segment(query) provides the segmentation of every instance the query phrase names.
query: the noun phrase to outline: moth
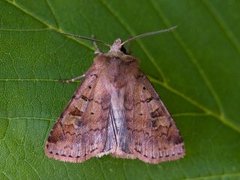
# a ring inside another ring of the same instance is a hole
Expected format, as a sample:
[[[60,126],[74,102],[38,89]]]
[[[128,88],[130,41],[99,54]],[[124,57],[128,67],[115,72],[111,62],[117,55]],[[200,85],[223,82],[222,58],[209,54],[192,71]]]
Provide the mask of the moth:
[[[119,39],[115,40],[107,53],[102,53],[97,49],[93,64],[84,75],[84,79],[51,131],[45,146],[45,154],[49,157],[57,160],[76,163],[81,163],[93,157],[100,157],[104,155],[109,155],[120,158],[125,158],[138,159],[148,163],[156,164],[162,162],[176,160],[185,156],[184,144],[174,121],[157,93],[146,76],[142,72],[139,68],[138,61],[135,57],[126,53],[123,45],[132,40],[166,31],[172,30],[173,28],[142,34],[129,39],[123,42]]]

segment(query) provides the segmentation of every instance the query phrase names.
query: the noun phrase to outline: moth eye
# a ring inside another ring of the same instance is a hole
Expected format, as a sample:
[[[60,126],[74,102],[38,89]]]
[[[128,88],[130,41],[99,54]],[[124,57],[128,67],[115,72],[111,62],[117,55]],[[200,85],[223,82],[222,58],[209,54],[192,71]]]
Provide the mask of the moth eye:
[[[124,53],[125,54],[130,54],[126,51],[128,50],[123,46],[121,46],[120,51]]]
[[[146,87],[144,85],[143,90],[146,90]]]
[[[92,113],[91,111],[91,115],[94,115],[93,111]]]
[[[87,87],[90,89],[93,87],[89,86]]]
[[[140,113],[138,114],[141,116],[144,114]]]

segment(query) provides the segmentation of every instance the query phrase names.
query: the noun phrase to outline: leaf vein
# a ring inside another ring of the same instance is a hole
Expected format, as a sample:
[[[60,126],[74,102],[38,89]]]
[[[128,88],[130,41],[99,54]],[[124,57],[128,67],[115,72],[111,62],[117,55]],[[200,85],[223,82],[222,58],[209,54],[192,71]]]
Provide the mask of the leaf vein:
[[[14,29],[4,28],[0,28],[0,31],[13,32],[35,32],[48,31],[52,29],[49,28],[43,28],[29,29]]]
[[[36,171],[36,167],[35,169],[31,164],[31,162],[30,164],[27,160],[23,160],[29,165],[29,168],[30,166],[33,171],[34,173],[35,171],[35,173],[38,177],[38,179],[41,179],[39,174],[37,170]]]
[[[175,89],[169,85],[161,82],[160,81],[148,76],[151,81],[160,85],[168,90],[173,93],[184,99],[195,106],[204,111],[205,113],[210,115],[221,121],[224,124],[231,128],[239,133],[240,133],[240,128],[238,124],[232,122],[231,120],[226,118],[227,117],[220,115],[222,114],[216,114],[218,113],[214,112],[203,105],[201,104],[189,97],[184,94],[176,89]]]
[[[204,0],[205,1],[201,1],[205,6],[209,12],[210,12],[221,29],[229,40],[233,46],[237,51],[240,55],[240,44],[236,37],[229,27],[228,28],[227,22],[226,24],[221,16],[214,7],[211,3],[212,2],[208,1]]]
[[[52,119],[54,118],[49,118],[35,117],[29,117],[31,116],[28,117],[24,116],[26,117],[22,116],[24,117],[0,117],[0,119],[4,119],[15,120],[23,119],[24,120],[25,119],[30,120],[28,119],[33,119],[47,121],[55,121],[53,120],[57,118]]]
[[[54,9],[49,1],[50,0],[45,0],[48,7],[50,11],[54,18],[57,28],[57,29],[61,28],[59,26],[59,24],[55,11],[54,13]]]
[[[64,33],[65,33],[64,31],[53,26],[49,24],[45,21],[31,12],[26,9],[22,6],[18,4],[14,1],[15,2],[11,2],[10,0],[5,0],[5,2],[6,2],[18,9],[25,13],[27,15],[33,18],[37,21],[44,25],[51,30],[52,30],[71,40],[73,40],[73,41],[78,43],[78,44],[90,49],[93,50],[93,47],[91,47],[87,44],[82,41],[76,39],[76,38],[63,34]]]
[[[211,82],[208,79],[205,73],[200,65],[197,60],[192,51],[188,48],[186,44],[181,37],[177,31],[174,31],[173,34],[174,37],[181,47],[182,47],[186,54],[189,58],[189,59],[195,66],[201,76],[207,87],[210,91],[213,96],[218,107],[220,112],[221,116],[224,116],[224,110],[222,106],[222,104],[219,97],[213,87]],[[152,0],[150,1],[153,7],[158,14],[163,20],[166,25],[170,25],[171,24],[169,21],[165,16],[160,10],[159,7],[157,10],[155,6],[155,5]]]
[[[185,178],[188,180],[199,180],[214,179],[219,179],[224,178],[222,179],[229,177],[229,178],[232,177],[240,177],[240,173],[239,172],[237,173],[229,173],[221,174],[213,175],[205,176],[197,177]]]

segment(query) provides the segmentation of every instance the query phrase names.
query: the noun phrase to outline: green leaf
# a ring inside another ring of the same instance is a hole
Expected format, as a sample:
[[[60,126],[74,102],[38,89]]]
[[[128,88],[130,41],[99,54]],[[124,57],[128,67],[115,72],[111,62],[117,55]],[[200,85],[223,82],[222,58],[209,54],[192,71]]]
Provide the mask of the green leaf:
[[[40,0],[36,1],[22,0],[0,0],[0,147],[0,179],[138,179],[240,179],[240,123],[239,118],[240,88],[240,22],[240,2],[236,0],[221,1],[213,0],[197,0],[193,1],[185,0],[148,0],[115,1],[99,0]],[[59,33],[64,32],[87,36],[95,35],[99,39],[111,43],[118,37],[124,39],[141,33],[170,27],[175,25],[179,25],[175,31],[138,40],[129,45],[132,54],[140,59],[141,68],[148,75],[165,104],[171,112],[182,135],[186,146],[186,158],[177,161],[164,163],[157,165],[150,165],[137,160],[118,159],[106,156],[99,159],[94,158],[81,164],[72,164],[48,159],[44,154],[44,143],[53,124],[63,110],[79,83],[67,84],[60,83],[58,79],[68,79],[81,75],[90,67],[94,55],[92,44],[83,40],[78,40]]]

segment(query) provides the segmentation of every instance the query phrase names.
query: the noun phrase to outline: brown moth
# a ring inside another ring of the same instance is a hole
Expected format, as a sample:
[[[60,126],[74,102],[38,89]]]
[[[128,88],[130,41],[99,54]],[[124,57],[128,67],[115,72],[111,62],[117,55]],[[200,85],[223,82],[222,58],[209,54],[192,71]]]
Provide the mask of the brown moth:
[[[139,159],[145,162],[154,164],[166,161],[176,160],[183,157],[185,153],[183,141],[175,124],[171,116],[146,76],[140,70],[138,64],[138,60],[134,57],[125,53],[123,49],[123,45],[131,40],[161,32],[159,31],[140,35],[123,42],[119,39],[114,42],[107,53],[102,53],[98,50],[93,64],[85,74],[83,82],[77,90],[66,108],[55,124],[49,136],[45,146],[45,154],[49,157],[58,160],[70,162],[79,163],[94,157],[99,157],[110,154],[115,157],[126,158]],[[170,31],[172,28],[163,31]]]

